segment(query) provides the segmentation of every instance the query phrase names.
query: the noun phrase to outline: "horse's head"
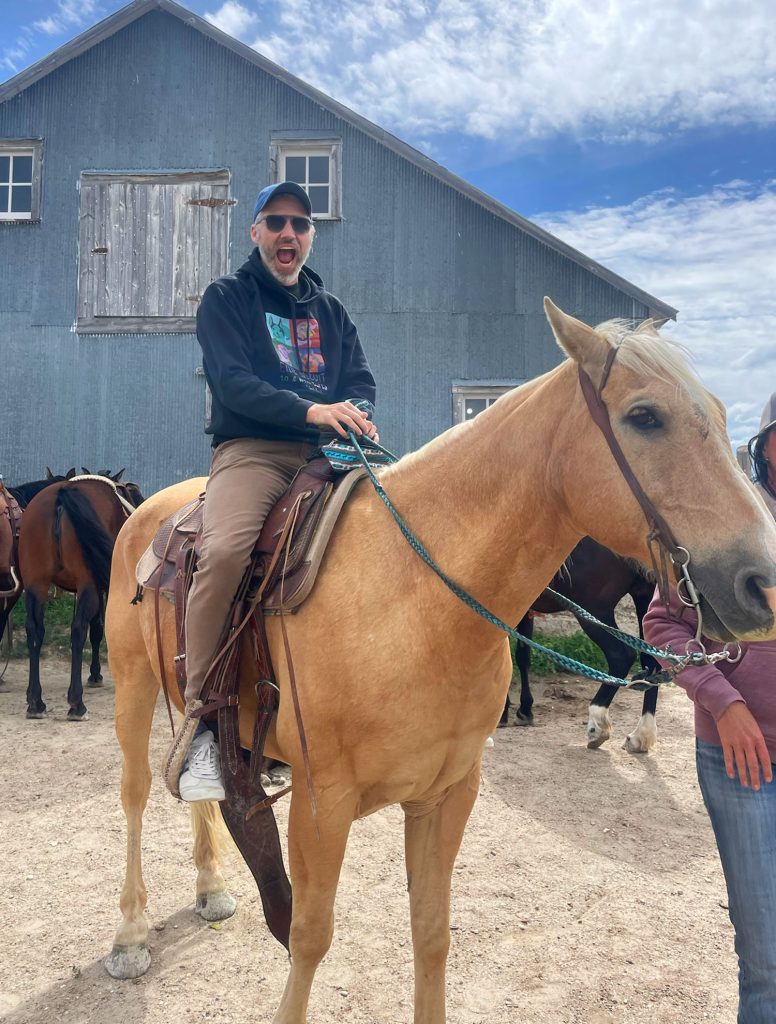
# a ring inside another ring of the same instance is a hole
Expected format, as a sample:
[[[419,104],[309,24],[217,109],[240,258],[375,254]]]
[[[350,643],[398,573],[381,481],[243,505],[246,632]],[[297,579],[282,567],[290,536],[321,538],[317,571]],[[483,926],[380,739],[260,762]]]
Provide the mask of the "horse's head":
[[[145,501],[144,497],[140,490],[139,486],[135,483],[131,482],[117,483],[117,489],[127,501],[136,508]]]
[[[559,427],[555,444],[574,452],[578,462],[561,482],[574,526],[617,551],[651,566],[645,515],[615,461],[600,429],[593,423],[578,381],[578,367],[585,371],[606,405],[613,433],[639,484],[680,545],[690,551],[690,573],[701,596],[705,633],[720,640],[776,637],[776,525],[734,458],[726,432],[724,407],[701,385],[677,347],[661,337],[650,322],[633,329],[613,321],[593,329],[562,312],[546,298],[545,310],[558,343],[574,363],[563,368],[574,378],[575,398]],[[617,349],[613,363],[609,357],[613,346]],[[601,518],[602,506],[610,512]],[[611,367],[606,377],[607,358]]]

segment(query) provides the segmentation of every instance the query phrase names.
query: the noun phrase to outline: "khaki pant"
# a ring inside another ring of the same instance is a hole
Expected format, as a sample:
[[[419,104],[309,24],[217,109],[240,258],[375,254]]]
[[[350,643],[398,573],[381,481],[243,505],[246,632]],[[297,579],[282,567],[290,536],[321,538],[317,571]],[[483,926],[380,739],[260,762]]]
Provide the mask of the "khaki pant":
[[[214,452],[204,505],[203,533],[201,553],[193,579],[186,616],[186,653],[187,682],[185,697],[187,701],[206,696],[201,693],[206,673],[213,659],[234,596],[249,562],[252,551],[266,517],[314,449],[307,443],[270,441],[253,438],[240,438],[222,442]]]

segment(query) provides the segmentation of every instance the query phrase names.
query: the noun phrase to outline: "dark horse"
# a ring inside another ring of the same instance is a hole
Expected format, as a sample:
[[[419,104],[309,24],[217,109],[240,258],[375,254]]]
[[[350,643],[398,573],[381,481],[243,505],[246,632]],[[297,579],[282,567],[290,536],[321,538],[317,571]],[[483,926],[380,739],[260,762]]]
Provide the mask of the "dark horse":
[[[587,536],[575,547],[565,565],[553,578],[550,587],[590,612],[604,624],[616,627],[615,609],[622,598],[630,594],[634,604],[641,635],[641,624],[656,586],[629,562]],[[577,617],[582,629],[601,649],[607,661],[609,674],[624,679],[633,664],[636,652],[603,629]],[[612,730],[608,708],[620,687],[603,683],[590,703],[587,731],[588,748],[597,748],[609,739]],[[624,747],[632,753],[646,753],[653,747],[656,740],[655,717],[658,687],[649,687],[644,693],[641,718],[635,730],[627,736]],[[529,682],[530,648],[518,642],[514,656],[521,676],[520,704],[515,714],[515,724],[532,725],[532,698]],[[550,614],[567,610],[548,591],[544,591],[518,626],[518,631],[530,639],[533,632],[532,612]],[[643,672],[659,671],[659,665],[650,655],[640,655]],[[510,702],[508,697],[500,723],[506,724]]]
[[[23,516],[19,542],[19,561],[25,590],[27,639],[30,663],[27,696],[27,718],[42,718],[47,708],[42,699],[39,665],[41,647],[45,633],[44,611],[51,586],[76,594],[75,610],[71,629],[71,678],[68,693],[69,721],[83,721],[89,716],[84,704],[81,671],[82,654],[88,628],[92,651],[89,686],[102,686],[99,649],[103,634],[103,611],[109,583],[112,553],[116,537],[131,511],[144,499],[136,485],[119,483],[122,472],[112,477],[91,475],[54,484],[42,491],[31,500]]]
[[[16,533],[19,528],[4,494],[0,499],[0,579],[0,638],[4,634],[12,611],[22,593],[23,583],[18,564],[18,545]],[[24,510],[31,499],[43,489],[57,482],[65,481],[76,474],[73,466],[64,476],[56,476],[47,468],[47,478],[29,482],[13,487],[2,484],[2,490],[14,499],[20,511]]]

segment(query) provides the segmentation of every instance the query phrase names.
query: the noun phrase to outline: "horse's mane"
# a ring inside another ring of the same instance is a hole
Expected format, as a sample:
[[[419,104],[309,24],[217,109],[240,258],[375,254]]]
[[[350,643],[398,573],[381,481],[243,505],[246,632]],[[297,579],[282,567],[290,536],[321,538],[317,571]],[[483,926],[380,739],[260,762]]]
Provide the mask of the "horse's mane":
[[[684,346],[658,332],[654,321],[649,319],[637,324],[632,321],[620,319],[611,319],[597,326],[594,330],[617,348],[617,364],[646,376],[651,376],[689,391],[695,396],[703,394],[705,390],[690,364],[690,353]]]

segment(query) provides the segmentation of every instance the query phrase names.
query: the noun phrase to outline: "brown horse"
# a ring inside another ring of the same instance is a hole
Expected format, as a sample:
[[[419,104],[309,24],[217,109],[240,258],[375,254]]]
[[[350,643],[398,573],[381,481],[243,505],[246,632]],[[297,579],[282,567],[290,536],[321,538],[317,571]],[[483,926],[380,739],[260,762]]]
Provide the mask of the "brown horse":
[[[12,487],[6,485],[0,481],[0,639],[8,627],[10,643],[11,632],[9,624],[11,614],[22,593],[23,585],[18,564],[18,533],[20,528],[16,521],[16,517],[9,506],[7,495],[14,499],[21,513],[32,498],[43,489],[57,482],[69,479],[76,474],[73,466],[64,477],[55,475],[47,467],[47,477]]]
[[[120,484],[121,472],[112,478],[107,475],[80,477],[50,485],[32,498],[24,513],[19,539],[19,563],[25,591],[27,640],[29,656],[29,680],[27,692],[27,718],[44,718],[46,711],[40,680],[40,652],[45,633],[44,614],[51,587],[75,593],[76,602],[71,631],[71,679],[67,697],[69,706],[68,721],[83,721],[89,716],[83,700],[82,671],[82,654],[88,628],[92,651],[89,686],[103,685],[98,652],[103,635],[103,609],[110,579],[110,565],[115,540],[129,513],[143,498],[135,484]]]
[[[776,527],[733,460],[721,409],[690,372],[679,355],[649,327],[631,332],[616,324],[594,331],[546,302],[549,321],[568,361],[500,399],[473,421],[456,426],[381,474],[384,489],[441,566],[505,622],[517,622],[582,536],[589,535],[626,556],[649,563],[645,519],[588,412],[579,386],[578,367],[584,367],[597,387],[611,346],[620,344],[604,393],[617,438],[655,505],[691,555],[695,581],[703,593],[707,628],[728,635],[762,638],[776,634]],[[289,814],[288,850],[293,891],[290,974],[273,1024],[304,1024],[313,977],[332,940],[334,899],[351,822],[390,804],[400,803],[405,813],[405,845],[415,968],[415,1024],[444,1024],[451,873],[465,826],[478,792],[482,750],[502,711],[513,668],[507,638],[454,597],[418,558],[367,481],[362,482],[335,530],[315,589],[298,613],[286,618],[317,801],[316,816],[305,784],[294,785]],[[162,490],[129,519],[116,544],[106,622],[110,663],[116,686],[116,730],[124,755],[121,796],[128,823],[128,864],[120,902],[122,918],[106,968],[115,977],[136,977],[150,962],[141,857],[142,818],[150,787],[149,733],[160,686],[153,601],[131,606],[137,562],[163,519],[202,489],[200,478]],[[220,873],[212,804],[193,805],[198,911],[207,918],[228,916],[235,907]],[[265,752],[292,765],[297,780],[305,775],[278,620],[267,622],[282,697]],[[240,682],[241,743],[250,747],[255,707],[251,677]],[[173,608],[163,601],[162,639],[170,676],[175,647]]]

